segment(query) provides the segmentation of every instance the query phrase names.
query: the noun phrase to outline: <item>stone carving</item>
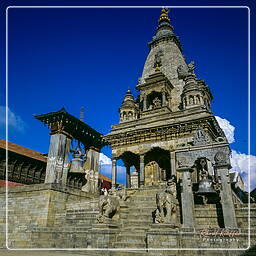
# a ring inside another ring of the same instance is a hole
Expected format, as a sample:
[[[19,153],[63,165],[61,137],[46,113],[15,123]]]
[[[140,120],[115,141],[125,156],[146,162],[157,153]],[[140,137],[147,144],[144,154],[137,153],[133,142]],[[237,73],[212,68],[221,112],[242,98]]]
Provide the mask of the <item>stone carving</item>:
[[[87,170],[85,171],[86,175],[85,173],[85,178],[87,182],[86,183],[82,188],[81,190],[85,192],[92,193],[98,193],[98,172],[96,172],[93,170]]]
[[[184,79],[189,75],[194,73],[195,66],[195,62],[193,61],[191,62],[187,65],[182,65],[178,66],[177,71],[179,80],[180,79]]]
[[[154,64],[154,68],[161,67],[162,65],[162,59],[163,53],[161,50],[159,51],[155,54]]]
[[[230,163],[228,161],[228,157],[226,153],[222,151],[219,151],[215,154],[214,159],[216,164],[219,165],[226,164]]]
[[[108,192],[105,188],[104,190],[104,194],[100,196],[99,201],[99,214],[97,218],[97,221],[100,223],[104,223],[111,219],[116,213],[119,207],[119,201],[117,196],[115,195],[114,194],[114,190],[113,192],[111,188]]]
[[[177,69],[178,77],[179,79],[183,79],[187,77],[189,74],[187,66],[181,65],[180,66],[179,65]]]
[[[153,101],[153,108],[156,108],[161,107],[161,100],[157,97],[155,97]]]
[[[113,194],[117,196],[117,197],[123,201],[126,201],[128,197],[126,191],[126,189],[124,185],[120,184],[117,189],[118,190],[115,190]]]
[[[188,69],[188,72],[193,74],[194,72],[195,67],[195,63],[196,62],[192,61],[187,65]]]
[[[206,133],[202,127],[199,127],[196,131],[195,136],[194,134],[193,141],[194,145],[205,145],[209,143],[210,142],[210,138],[208,134]]]
[[[157,223],[163,223],[172,224],[173,226],[177,226],[176,222],[177,220],[177,209],[178,201],[176,198],[177,194],[176,193],[176,184],[175,177],[174,175],[171,179],[167,181],[167,185],[165,190],[157,193],[156,198],[157,210],[156,208],[154,222]]]
[[[178,168],[188,168],[190,166],[189,163],[188,158],[186,157],[179,157],[181,158],[177,159]]]
[[[203,158],[199,160],[200,170],[200,175],[201,179],[207,179],[209,175],[207,168],[207,161]]]

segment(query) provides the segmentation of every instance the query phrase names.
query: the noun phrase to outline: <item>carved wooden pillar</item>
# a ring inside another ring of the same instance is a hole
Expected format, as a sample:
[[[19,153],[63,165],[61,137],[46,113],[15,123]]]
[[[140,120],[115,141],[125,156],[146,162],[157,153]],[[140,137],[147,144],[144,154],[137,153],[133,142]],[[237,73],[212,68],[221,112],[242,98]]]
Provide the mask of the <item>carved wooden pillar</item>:
[[[51,136],[48,156],[47,163],[46,172],[45,183],[60,183],[64,185],[66,185],[67,179],[68,167],[69,155],[71,139],[66,134],[58,133],[54,133],[56,134],[51,134]]]
[[[144,154],[140,155],[140,186],[143,186],[145,181],[145,168],[144,159],[144,155],[142,155]]]
[[[116,158],[112,158],[112,188],[116,188],[116,183],[117,169],[116,162]]]

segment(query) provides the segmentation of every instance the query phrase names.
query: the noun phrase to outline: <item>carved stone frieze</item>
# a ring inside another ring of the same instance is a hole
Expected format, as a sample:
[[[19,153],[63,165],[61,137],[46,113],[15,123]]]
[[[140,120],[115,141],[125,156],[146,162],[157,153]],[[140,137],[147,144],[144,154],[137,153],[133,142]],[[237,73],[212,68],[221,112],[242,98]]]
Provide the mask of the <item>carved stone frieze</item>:
[[[199,127],[196,131],[196,132],[193,138],[193,144],[196,145],[205,145],[211,142],[211,140],[209,136],[204,130],[202,127]]]
[[[221,152],[227,156],[227,161],[229,164],[229,155],[230,151],[229,147],[225,146],[223,147],[209,148],[199,149],[191,151],[178,152],[176,153],[176,157],[177,163],[182,163],[186,158],[186,164],[187,166],[192,167],[197,159],[201,158],[205,158],[209,159],[212,163],[216,163],[215,156],[217,152]]]

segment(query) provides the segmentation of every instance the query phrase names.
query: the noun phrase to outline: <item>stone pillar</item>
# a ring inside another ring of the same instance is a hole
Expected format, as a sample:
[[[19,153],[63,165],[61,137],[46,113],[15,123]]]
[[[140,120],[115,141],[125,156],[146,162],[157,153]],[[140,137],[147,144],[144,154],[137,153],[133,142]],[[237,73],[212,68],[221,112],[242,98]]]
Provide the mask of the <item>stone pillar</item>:
[[[144,168],[145,170],[144,161],[144,155],[140,155],[140,176],[139,174],[140,179],[139,184],[140,182],[140,186],[143,186],[145,181],[145,173],[143,172],[145,172]]]
[[[144,95],[143,100],[143,111],[147,110],[146,101],[146,97],[147,99],[146,95]]]
[[[66,138],[65,156],[64,160],[63,167],[61,182],[62,185],[66,185],[67,183],[67,179],[69,168],[69,158],[70,148],[71,140],[70,138]]]
[[[171,171],[171,175],[176,175],[176,164],[175,157],[175,153],[176,152],[172,151],[170,153],[170,163]]]
[[[166,102],[167,104],[166,99],[166,92],[164,91],[162,91],[162,105],[165,106],[167,105]]]
[[[87,170],[93,170],[94,172],[98,172],[99,170],[99,158],[100,152],[99,154],[99,149],[97,149],[93,147],[91,147],[88,151],[86,155],[86,160],[84,164],[84,169]]]
[[[116,188],[116,183],[117,169],[116,162],[116,158],[112,158],[112,188]]]
[[[46,169],[45,183],[60,183],[64,185],[66,185],[67,180],[68,166],[71,139],[64,134],[60,133],[54,133],[56,134],[51,134],[49,150]]]
[[[139,187],[138,174],[137,170],[135,168],[134,171],[131,175],[131,188],[138,188]]]
[[[191,175],[191,170],[190,168],[182,167],[177,170],[177,171],[182,172],[182,188],[181,197],[182,209],[182,213],[183,227],[186,228],[194,228],[195,224],[194,209],[194,199],[192,190]]]
[[[127,165],[126,168],[126,188],[130,188],[131,187],[131,183],[130,170],[130,166]]]
[[[225,228],[237,228],[237,223],[236,218],[234,205],[232,196],[232,192],[230,183],[229,170],[231,166],[228,164],[220,164],[216,163],[215,166],[217,173],[217,174],[221,181],[221,188],[220,193],[222,208]]]

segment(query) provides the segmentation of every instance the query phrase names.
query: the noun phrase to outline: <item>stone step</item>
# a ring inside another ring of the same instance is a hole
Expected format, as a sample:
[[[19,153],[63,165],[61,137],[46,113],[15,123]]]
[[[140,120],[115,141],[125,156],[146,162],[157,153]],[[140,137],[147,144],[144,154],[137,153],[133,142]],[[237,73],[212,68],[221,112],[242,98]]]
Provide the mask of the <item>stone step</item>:
[[[113,256],[146,256],[149,254],[145,251],[147,250],[130,250],[128,249],[124,251],[123,250],[121,251],[112,251],[110,255]]]
[[[144,235],[132,234],[130,232],[129,236],[128,234],[121,234],[117,236],[117,242],[124,242],[131,243],[135,242],[138,243],[145,243],[146,236],[145,232]]]
[[[140,208],[133,206],[130,208],[129,209],[129,214],[137,214],[137,216],[140,216],[142,214],[146,214],[151,215],[154,210],[155,212],[156,208],[157,207],[142,207]]]
[[[138,218],[142,220],[152,220],[152,213],[146,213],[148,214],[142,213],[138,216],[138,214],[136,213],[132,213],[132,212],[130,213],[120,214],[120,217],[124,219],[135,220],[133,219],[138,219]]]
[[[96,213],[92,214],[91,213],[85,214],[85,213],[83,214],[70,214],[66,215],[66,219],[88,219],[95,218],[99,215],[98,214],[94,214]]]
[[[132,200],[150,201],[156,201],[156,195],[135,195],[130,198]]]
[[[82,209],[78,210],[68,210],[67,209],[66,214],[77,214],[92,213],[98,213],[99,211],[100,210],[85,209]]]
[[[114,248],[130,248],[128,249],[135,248],[133,249],[142,248],[146,248],[146,243],[129,242],[128,242],[115,242],[114,244]]]
[[[130,205],[129,209],[131,206],[134,206],[138,208],[139,207],[157,207],[156,203],[155,202],[147,201],[149,202],[145,201],[141,202],[142,201],[131,201],[129,207]]]
[[[154,221],[145,221],[141,220],[143,221],[137,220],[128,220],[130,221],[126,221],[124,222],[124,226],[128,227],[126,226],[135,227],[133,228],[138,227],[145,228],[150,226],[153,222]]]

